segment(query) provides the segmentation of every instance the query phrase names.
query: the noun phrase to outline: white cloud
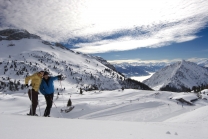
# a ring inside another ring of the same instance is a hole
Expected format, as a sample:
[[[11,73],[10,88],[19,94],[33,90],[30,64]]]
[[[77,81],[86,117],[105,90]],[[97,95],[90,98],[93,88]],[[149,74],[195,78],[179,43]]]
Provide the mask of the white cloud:
[[[128,64],[132,63],[130,64],[135,63],[142,63],[146,64],[153,63],[168,63],[166,64],[170,63],[175,62],[182,60],[183,59],[176,59],[170,60],[166,59],[156,60],[148,60],[134,59],[127,59],[125,60],[109,60],[108,62],[112,63],[113,64],[130,63]]]
[[[203,61],[207,61],[208,59],[206,58],[198,58],[194,57],[196,58],[190,58],[186,60],[188,61],[197,63]]]
[[[208,58],[200,58],[192,57],[194,58],[183,59],[177,58],[179,59],[174,59],[170,60],[168,59],[152,60],[148,60],[136,59],[131,59],[115,60],[111,60],[107,61],[113,64],[116,64],[129,63],[129,64],[138,63],[148,64],[153,63],[153,64],[156,63],[164,63],[168,64],[179,61],[184,60],[196,63],[203,63],[204,61],[208,61]]]
[[[205,27],[208,22],[208,0],[174,0],[170,1],[164,0],[89,0],[49,0],[45,1],[41,0],[3,0],[0,4],[0,28],[10,27],[14,27],[28,30],[30,32],[41,36],[43,39],[51,41],[67,41],[69,38],[76,41],[68,42],[73,45],[74,45],[76,50],[86,53],[95,53],[113,51],[122,51],[146,47],[161,47],[170,44],[174,42],[178,43],[192,40],[197,38],[196,33],[201,29]],[[85,41],[75,40],[78,38]]]

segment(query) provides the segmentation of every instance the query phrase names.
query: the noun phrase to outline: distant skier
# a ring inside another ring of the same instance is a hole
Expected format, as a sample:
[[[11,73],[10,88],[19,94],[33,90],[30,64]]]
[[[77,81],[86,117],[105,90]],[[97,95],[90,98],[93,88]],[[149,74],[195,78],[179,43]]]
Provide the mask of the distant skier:
[[[44,114],[45,117],[50,117],[50,111],[53,103],[54,91],[55,91],[53,81],[56,80],[62,80],[62,75],[59,75],[54,77],[50,77],[48,72],[44,72],[43,79],[40,86],[40,91],[44,96],[47,104],[46,107]]]
[[[37,116],[36,111],[36,110],[38,103],[38,99],[39,89],[42,79],[44,72],[45,71],[41,71],[37,73],[36,73],[31,76],[26,77],[25,80],[26,87],[29,88],[29,85],[28,84],[31,79],[31,89],[28,90],[28,94],[29,98],[30,99],[32,103],[29,114],[26,115],[28,115]]]

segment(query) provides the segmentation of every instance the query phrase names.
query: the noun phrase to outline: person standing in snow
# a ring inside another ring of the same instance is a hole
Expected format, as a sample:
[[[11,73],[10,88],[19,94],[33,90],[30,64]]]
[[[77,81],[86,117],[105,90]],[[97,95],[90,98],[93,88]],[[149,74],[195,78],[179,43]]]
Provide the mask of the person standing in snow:
[[[42,79],[44,72],[45,71],[41,71],[37,73],[36,73],[31,76],[27,76],[25,79],[25,84],[28,89],[29,87],[29,85],[28,84],[31,79],[31,86],[32,88],[28,90],[28,94],[29,98],[30,99],[32,103],[29,114],[26,115],[28,115],[37,116],[36,111],[36,110],[38,103],[38,96],[39,92],[38,94],[39,89]]]
[[[46,102],[46,108],[44,114],[45,117],[50,117],[50,111],[52,106],[54,94],[55,91],[54,86],[54,80],[62,80],[62,75],[59,75],[55,77],[50,77],[48,72],[44,72],[43,79],[40,86],[40,92],[44,95]]]

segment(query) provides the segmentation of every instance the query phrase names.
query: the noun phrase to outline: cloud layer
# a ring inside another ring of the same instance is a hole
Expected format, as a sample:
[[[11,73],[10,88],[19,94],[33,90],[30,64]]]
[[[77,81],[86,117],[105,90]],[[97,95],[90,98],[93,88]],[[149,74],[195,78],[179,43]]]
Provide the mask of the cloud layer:
[[[0,28],[18,28],[25,29],[32,33],[36,34],[42,37],[43,39],[51,41],[59,41],[67,43],[76,50],[86,53],[101,53],[111,51],[122,51],[135,49],[145,47],[159,47],[168,45],[172,43],[178,43],[192,40],[197,38],[196,33],[206,26],[208,22],[208,0],[176,0],[172,1],[162,0],[115,0],[52,0],[45,1],[39,0],[3,0],[0,4]]]
[[[152,63],[153,64],[164,63],[168,64],[176,62],[183,60],[185,60],[183,59],[177,58],[179,59],[174,59],[170,60],[168,59],[152,60],[147,60],[135,59],[119,60],[115,60],[107,61],[113,64],[121,64],[125,63],[132,64],[136,63],[139,64],[137,63],[144,64],[148,64]],[[188,58],[190,59],[185,59],[187,61],[198,63],[198,64],[203,63],[207,63],[208,59],[206,58]]]

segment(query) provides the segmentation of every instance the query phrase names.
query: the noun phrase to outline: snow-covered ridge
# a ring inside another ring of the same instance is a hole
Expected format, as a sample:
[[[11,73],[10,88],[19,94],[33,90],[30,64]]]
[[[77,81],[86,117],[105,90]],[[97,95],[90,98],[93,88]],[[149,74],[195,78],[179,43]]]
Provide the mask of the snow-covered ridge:
[[[108,62],[106,61],[108,60],[106,60],[101,57],[97,56],[93,56],[94,58],[109,68],[115,71],[116,71],[116,69],[113,65]]]
[[[193,86],[207,85],[208,83],[208,71],[207,69],[197,65],[197,64],[187,61],[186,61],[182,60],[184,61],[177,62],[163,68],[157,72],[151,77],[143,82],[148,85],[154,89],[159,90],[163,90],[182,91],[187,91],[187,89],[192,89]]]

